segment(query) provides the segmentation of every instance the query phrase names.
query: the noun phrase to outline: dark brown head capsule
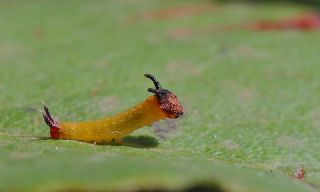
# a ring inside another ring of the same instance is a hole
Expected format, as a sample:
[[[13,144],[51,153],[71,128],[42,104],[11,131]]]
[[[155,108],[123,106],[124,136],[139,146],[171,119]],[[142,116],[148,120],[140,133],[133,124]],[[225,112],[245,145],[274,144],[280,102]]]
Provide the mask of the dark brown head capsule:
[[[157,97],[161,108],[168,114],[169,118],[175,119],[173,118],[178,118],[184,114],[184,110],[180,102],[178,97],[175,94],[168,90],[161,88],[160,84],[156,79],[155,77],[150,74],[145,74],[145,78],[146,77],[153,81],[155,88],[148,88],[148,91],[155,94]]]

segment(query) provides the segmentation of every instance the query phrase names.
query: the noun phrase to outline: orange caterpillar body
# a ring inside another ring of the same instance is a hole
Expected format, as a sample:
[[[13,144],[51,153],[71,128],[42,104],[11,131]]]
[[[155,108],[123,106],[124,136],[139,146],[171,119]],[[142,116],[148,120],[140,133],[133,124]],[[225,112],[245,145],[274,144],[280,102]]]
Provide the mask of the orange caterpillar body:
[[[137,129],[151,124],[162,119],[169,118],[173,119],[182,116],[184,112],[183,108],[177,96],[173,93],[165,89],[162,89],[159,82],[150,74],[145,74],[145,76],[153,81],[155,88],[149,88],[148,91],[155,94],[151,96],[144,101],[134,107],[116,115],[99,120],[80,122],[59,122],[53,118],[46,106],[44,108],[43,118],[50,129],[51,138],[56,139],[66,139],[77,140],[87,142],[107,143],[112,142],[121,142],[122,138]]]

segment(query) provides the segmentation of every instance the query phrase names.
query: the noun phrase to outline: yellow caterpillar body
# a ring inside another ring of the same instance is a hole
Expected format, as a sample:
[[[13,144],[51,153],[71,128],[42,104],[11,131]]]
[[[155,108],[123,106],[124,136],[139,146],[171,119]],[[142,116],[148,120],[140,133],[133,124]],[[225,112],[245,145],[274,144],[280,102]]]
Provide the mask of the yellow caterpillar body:
[[[84,141],[91,142],[119,142],[123,137],[137,129],[141,127],[150,125],[154,122],[167,117],[165,113],[159,106],[156,96],[151,96],[141,103],[130,109],[117,115],[99,120],[76,123],[72,122],[64,122],[60,123],[60,134],[62,139],[71,139]]]
[[[145,76],[153,81],[156,89],[150,88],[147,90],[155,94],[155,95],[150,96],[144,101],[132,108],[113,116],[98,120],[82,122],[59,122],[52,117],[47,107],[45,105],[43,116],[46,123],[50,128],[51,139],[66,139],[77,140],[87,142],[95,142],[99,143],[106,142],[121,142],[122,138],[137,129],[146,126],[148,126],[157,121],[167,118],[179,118],[184,112],[184,111],[177,96],[168,90],[162,89],[158,81],[150,74],[146,74]]]

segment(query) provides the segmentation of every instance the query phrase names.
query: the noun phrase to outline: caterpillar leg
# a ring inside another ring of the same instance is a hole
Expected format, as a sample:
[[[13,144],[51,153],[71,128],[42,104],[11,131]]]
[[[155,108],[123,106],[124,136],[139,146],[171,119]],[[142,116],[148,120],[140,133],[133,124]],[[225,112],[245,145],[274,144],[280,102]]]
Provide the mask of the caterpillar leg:
[[[59,122],[57,120],[53,118],[49,111],[48,107],[45,104],[44,106],[44,110],[43,115],[42,113],[45,122],[50,128],[50,134],[52,139],[59,139],[60,137],[60,129]]]

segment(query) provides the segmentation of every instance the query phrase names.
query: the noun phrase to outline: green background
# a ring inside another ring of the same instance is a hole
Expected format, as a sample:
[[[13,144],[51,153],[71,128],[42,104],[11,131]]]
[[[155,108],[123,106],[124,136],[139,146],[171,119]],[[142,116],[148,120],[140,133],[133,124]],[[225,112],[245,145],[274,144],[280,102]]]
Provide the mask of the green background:
[[[291,4],[242,4],[238,3],[218,4],[211,1],[123,1],[0,1],[0,10],[0,189],[18,191],[116,190],[120,191],[155,190],[184,190],[205,187],[219,191],[318,191],[320,184],[320,160],[319,147],[320,129],[319,80],[320,64],[319,49],[320,36],[319,32],[284,31],[258,32],[240,29],[224,30],[222,26],[246,23],[252,21],[285,18],[307,11],[309,7],[301,7]],[[179,96],[186,110],[185,116],[178,121],[177,129],[163,139],[156,137],[151,127],[135,131],[129,145],[120,146],[96,145],[73,141],[48,140],[49,132],[41,117],[42,101],[48,104],[55,117],[67,121],[76,121],[101,118],[124,110],[142,101],[151,94],[145,90],[153,84],[142,75],[147,72],[156,76],[164,88],[168,88]],[[303,182],[291,177],[297,169],[304,167],[307,176]]]

